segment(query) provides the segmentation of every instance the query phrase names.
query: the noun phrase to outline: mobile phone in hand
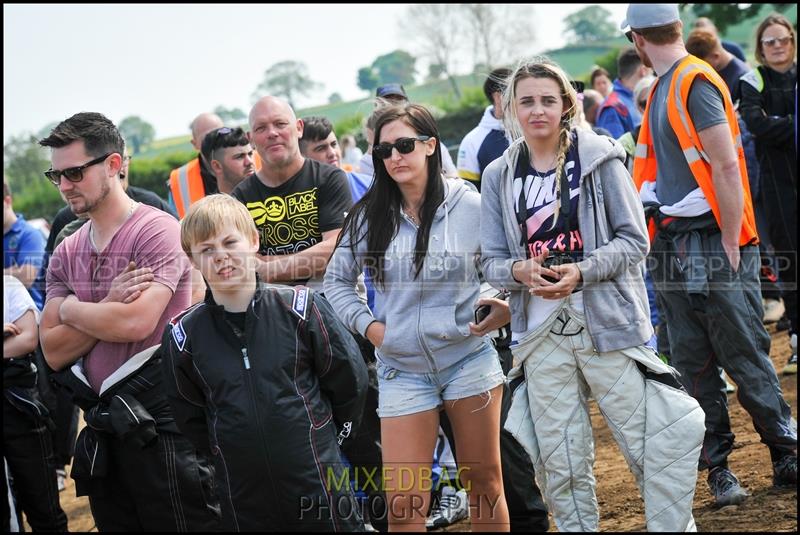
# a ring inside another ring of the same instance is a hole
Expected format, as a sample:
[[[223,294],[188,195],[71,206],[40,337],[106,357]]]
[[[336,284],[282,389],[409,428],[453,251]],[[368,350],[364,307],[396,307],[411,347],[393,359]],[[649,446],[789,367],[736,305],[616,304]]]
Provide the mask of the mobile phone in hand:
[[[475,309],[475,325],[479,324],[490,314],[491,310],[491,305],[483,304],[485,305],[481,305]]]

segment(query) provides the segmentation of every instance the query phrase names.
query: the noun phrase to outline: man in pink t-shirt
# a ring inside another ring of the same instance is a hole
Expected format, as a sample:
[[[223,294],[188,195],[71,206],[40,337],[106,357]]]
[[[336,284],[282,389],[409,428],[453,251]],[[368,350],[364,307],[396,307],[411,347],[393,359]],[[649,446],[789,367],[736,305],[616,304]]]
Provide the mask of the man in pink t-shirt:
[[[100,329],[96,344],[84,355],[82,366],[89,384],[96,392],[100,392],[103,381],[119,368],[132,356],[147,348],[160,343],[164,327],[170,319],[188,307],[191,293],[191,274],[189,261],[180,249],[180,226],[176,220],[164,212],[143,204],[134,204],[131,200],[129,208],[131,212],[102,251],[97,250],[91,240],[94,223],[90,222],[65,240],[52,256],[47,275],[48,304],[53,299],[70,298],[61,304],[60,314],[63,322],[90,333],[92,328],[91,321],[96,320]],[[128,304],[102,302],[110,293],[113,279],[125,270],[131,261],[151,275],[143,284],[147,287],[143,296]],[[117,316],[117,311],[132,307],[139,303],[149,316],[138,316],[137,311],[131,310],[130,323]],[[152,320],[143,325],[137,325],[142,318]],[[106,308],[92,304],[113,305]]]
[[[102,114],[85,112],[74,115],[56,126],[40,144],[51,149],[52,168],[45,173],[76,215],[87,214],[90,221],[56,248],[47,271],[47,298],[40,326],[41,346],[49,366],[60,371],[56,378],[72,392],[75,403],[83,408],[87,425],[78,438],[72,472],[78,495],[87,495],[99,531],[174,531],[214,529],[218,521],[218,505],[209,490],[214,480],[208,464],[177,430],[163,390],[157,347],[167,321],[190,305],[191,267],[180,247],[178,222],[168,214],[133,201],[124,191],[118,176],[123,162],[124,143],[116,127]]]

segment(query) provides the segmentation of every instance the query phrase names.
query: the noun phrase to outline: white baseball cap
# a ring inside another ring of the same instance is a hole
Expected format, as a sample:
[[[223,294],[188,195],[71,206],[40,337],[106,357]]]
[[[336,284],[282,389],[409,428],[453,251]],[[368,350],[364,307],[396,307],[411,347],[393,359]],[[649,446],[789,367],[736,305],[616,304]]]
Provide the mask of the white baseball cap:
[[[638,29],[651,28],[669,25],[680,20],[680,18],[677,4],[630,4],[627,10],[625,19],[620,26],[621,31],[627,28]]]

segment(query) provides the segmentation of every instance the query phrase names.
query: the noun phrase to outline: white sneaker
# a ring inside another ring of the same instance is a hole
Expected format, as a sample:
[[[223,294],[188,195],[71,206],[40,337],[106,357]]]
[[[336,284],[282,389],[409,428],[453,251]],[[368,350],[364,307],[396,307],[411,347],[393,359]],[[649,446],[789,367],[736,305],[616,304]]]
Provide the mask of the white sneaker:
[[[763,323],[768,324],[779,322],[785,311],[785,306],[782,299],[774,300],[776,299],[763,299],[763,308],[764,312],[763,317]]]
[[[726,393],[731,394],[729,393],[734,393],[736,390],[736,386],[729,381],[727,376],[724,371],[721,370],[721,371],[720,375],[723,380],[725,383]]]
[[[57,487],[59,492],[65,490],[66,478],[66,471],[63,469],[56,469],[57,481]]]
[[[443,486],[442,493],[440,501],[437,507],[432,510],[430,517],[426,519],[426,528],[431,529],[440,528],[452,524],[469,516],[469,507],[467,494],[464,489],[458,490],[451,486]]]
[[[785,367],[783,368],[782,373],[784,375],[792,375],[797,373],[797,335],[792,333],[790,340],[790,345],[792,353]]]

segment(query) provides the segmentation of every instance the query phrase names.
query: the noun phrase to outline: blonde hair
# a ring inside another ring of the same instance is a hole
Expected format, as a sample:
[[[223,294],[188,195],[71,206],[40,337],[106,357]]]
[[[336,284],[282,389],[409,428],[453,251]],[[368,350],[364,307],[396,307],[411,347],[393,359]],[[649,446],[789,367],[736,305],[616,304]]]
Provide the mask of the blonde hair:
[[[255,224],[245,205],[227,194],[211,194],[191,205],[187,214],[181,222],[181,246],[185,253],[191,258],[192,254],[192,246],[217,235],[225,224],[230,223],[244,236],[257,242],[259,238]]]
[[[523,130],[514,108],[516,97],[516,87],[519,82],[527,77],[552,79],[558,84],[563,104],[566,108],[562,114],[559,126],[559,140],[557,150],[557,158],[555,183],[557,199],[561,197],[561,177],[564,172],[564,165],[571,143],[571,129],[573,124],[579,117],[578,96],[568,77],[561,67],[547,57],[540,56],[526,62],[520,62],[509,77],[502,98],[504,114],[503,119],[506,129],[511,135],[513,140],[523,136]],[[555,226],[560,212],[560,202],[557,201],[551,231]],[[527,141],[523,141],[531,153],[532,151]]]

